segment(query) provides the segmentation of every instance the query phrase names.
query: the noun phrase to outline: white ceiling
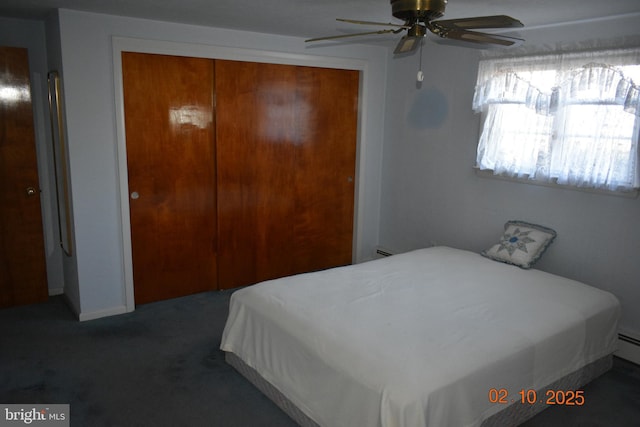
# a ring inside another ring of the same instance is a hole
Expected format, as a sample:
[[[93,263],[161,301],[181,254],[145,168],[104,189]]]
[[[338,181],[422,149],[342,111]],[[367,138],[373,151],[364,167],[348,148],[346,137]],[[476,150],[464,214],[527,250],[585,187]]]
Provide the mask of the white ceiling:
[[[400,22],[391,16],[390,0],[0,0],[0,16],[31,19],[43,17],[53,9],[61,8],[184,23],[308,38],[322,36],[380,29],[336,22],[335,17],[386,22]],[[526,29],[560,25],[567,22],[592,21],[602,35],[607,18],[623,15],[637,16],[640,23],[640,0],[449,0],[446,11],[445,19],[501,14],[509,15],[522,21]]]

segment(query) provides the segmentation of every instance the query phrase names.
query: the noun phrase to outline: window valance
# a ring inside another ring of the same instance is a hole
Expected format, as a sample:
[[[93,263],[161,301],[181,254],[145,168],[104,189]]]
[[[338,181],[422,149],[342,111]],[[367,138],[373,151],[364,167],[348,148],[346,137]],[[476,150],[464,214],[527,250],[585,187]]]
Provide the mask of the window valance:
[[[558,54],[523,58],[481,60],[473,103],[473,109],[478,112],[484,110],[487,105],[494,103],[504,103],[523,104],[541,114],[548,115],[556,113],[559,105],[576,104],[622,105],[626,112],[640,117],[640,73],[630,67],[640,63],[640,48],[575,54]]]
[[[636,84],[619,69],[607,64],[590,63],[576,70],[572,70],[569,76],[557,86],[551,88],[545,91],[513,71],[500,72],[476,86],[473,103],[473,111],[480,112],[490,103],[506,103],[523,104],[530,108],[535,109],[538,114],[550,115],[556,113],[559,104],[584,104],[621,105],[626,112],[640,116],[640,87]]]

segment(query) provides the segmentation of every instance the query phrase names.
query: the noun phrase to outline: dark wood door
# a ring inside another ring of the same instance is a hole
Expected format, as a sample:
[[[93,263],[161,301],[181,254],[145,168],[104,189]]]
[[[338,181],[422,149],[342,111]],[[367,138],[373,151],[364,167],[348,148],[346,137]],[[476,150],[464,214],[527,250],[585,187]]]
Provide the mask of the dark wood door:
[[[356,154],[359,72],[354,71],[228,61],[216,61],[218,191],[219,251],[219,288],[230,288],[297,273],[322,269],[352,263],[355,158]]]
[[[213,100],[214,69],[213,60],[135,53],[122,53],[122,60],[125,113],[125,122],[130,200],[131,233],[135,300],[138,304],[216,289],[217,271],[216,249],[217,241],[215,155]]]
[[[6,47],[0,47],[0,307],[33,303],[46,300],[48,296],[38,173],[37,164],[27,49]]]

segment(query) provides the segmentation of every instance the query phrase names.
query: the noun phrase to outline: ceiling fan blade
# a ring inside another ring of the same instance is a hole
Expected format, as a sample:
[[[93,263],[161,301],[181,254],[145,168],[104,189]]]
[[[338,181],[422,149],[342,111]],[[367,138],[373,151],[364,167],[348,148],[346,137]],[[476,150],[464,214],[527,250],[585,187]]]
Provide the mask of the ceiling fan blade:
[[[394,33],[398,30],[389,29],[385,29],[387,30],[382,30],[367,32],[358,33],[354,33],[339,35],[314,38],[305,40],[305,42],[314,42],[318,41],[338,39],[345,38],[360,36],[369,35],[381,34]]]
[[[511,46],[517,43],[523,42],[524,40],[518,38],[505,36],[501,35],[478,32],[459,29],[447,29],[444,33],[436,33],[444,38],[484,44],[491,44],[505,46]]]
[[[457,19],[433,21],[431,24],[445,28],[474,29],[485,28],[518,28],[524,26],[522,22],[516,19],[506,15],[496,15],[492,16],[486,16]]]
[[[363,25],[370,25],[391,26],[403,28],[410,28],[410,26],[403,24],[385,23],[368,21],[364,21],[348,19],[336,18],[337,21],[349,23]]]
[[[416,36],[406,35],[401,38],[394,51],[394,54],[402,54],[412,52],[418,49],[423,38],[423,36]]]

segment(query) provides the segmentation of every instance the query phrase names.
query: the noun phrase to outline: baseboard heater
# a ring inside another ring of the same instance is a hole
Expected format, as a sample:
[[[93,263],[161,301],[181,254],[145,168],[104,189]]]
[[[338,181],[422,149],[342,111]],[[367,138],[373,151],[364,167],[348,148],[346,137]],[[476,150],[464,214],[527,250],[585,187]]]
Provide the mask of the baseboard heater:
[[[619,334],[619,339],[626,342],[633,344],[637,346],[640,346],[640,340],[637,339],[623,334]]]
[[[376,255],[379,256],[386,257],[391,256],[395,254],[394,252],[381,247],[377,247],[376,250]]]
[[[619,344],[618,351],[614,354],[619,357],[640,365],[640,340],[630,336],[623,334],[618,334]]]

